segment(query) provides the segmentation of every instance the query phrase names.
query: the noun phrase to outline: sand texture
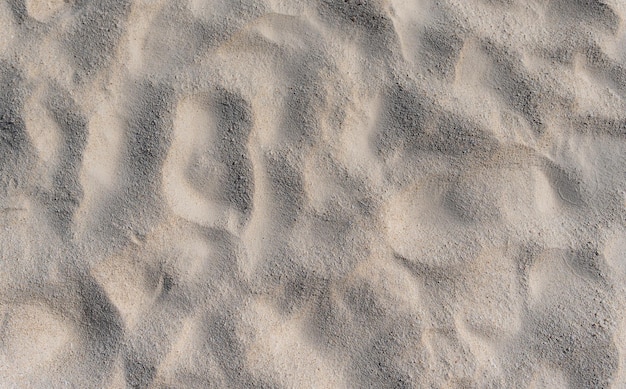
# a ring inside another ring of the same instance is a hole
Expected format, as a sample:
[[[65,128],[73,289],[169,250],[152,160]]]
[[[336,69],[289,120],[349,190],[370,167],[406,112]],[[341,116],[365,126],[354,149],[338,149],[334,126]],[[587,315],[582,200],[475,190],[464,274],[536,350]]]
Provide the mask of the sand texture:
[[[0,0],[0,388],[626,388],[626,2],[622,0]]]

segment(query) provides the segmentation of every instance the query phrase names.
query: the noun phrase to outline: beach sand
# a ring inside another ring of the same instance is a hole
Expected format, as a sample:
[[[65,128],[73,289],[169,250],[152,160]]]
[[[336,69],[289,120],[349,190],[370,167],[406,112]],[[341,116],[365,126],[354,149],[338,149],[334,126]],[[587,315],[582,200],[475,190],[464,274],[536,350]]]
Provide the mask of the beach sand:
[[[620,0],[180,0],[0,0],[0,388],[626,388],[626,3]]]

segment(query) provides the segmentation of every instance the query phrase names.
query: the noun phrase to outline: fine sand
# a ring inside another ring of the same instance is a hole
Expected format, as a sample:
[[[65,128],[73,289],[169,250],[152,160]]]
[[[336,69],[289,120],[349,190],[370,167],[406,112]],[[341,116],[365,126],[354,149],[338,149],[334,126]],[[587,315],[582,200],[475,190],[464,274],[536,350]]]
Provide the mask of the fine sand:
[[[626,1],[617,0],[0,0],[0,388],[626,388]]]

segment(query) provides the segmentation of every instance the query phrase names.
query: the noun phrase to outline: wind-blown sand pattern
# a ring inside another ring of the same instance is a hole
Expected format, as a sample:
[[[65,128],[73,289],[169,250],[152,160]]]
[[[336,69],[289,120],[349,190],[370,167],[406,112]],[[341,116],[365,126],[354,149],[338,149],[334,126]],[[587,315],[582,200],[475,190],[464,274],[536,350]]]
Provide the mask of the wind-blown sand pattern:
[[[237,0],[212,0],[0,0],[0,388],[626,388],[626,3],[620,0]]]

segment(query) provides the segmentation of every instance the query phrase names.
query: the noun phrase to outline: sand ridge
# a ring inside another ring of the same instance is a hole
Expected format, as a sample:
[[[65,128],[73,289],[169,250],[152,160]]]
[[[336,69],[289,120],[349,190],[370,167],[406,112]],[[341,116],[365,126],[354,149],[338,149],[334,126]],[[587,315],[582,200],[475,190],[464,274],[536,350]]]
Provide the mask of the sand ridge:
[[[0,386],[23,388],[249,388],[620,388],[626,386],[626,289],[626,108],[626,6],[615,0],[468,0],[314,0],[170,1],[160,0],[0,0]]]

